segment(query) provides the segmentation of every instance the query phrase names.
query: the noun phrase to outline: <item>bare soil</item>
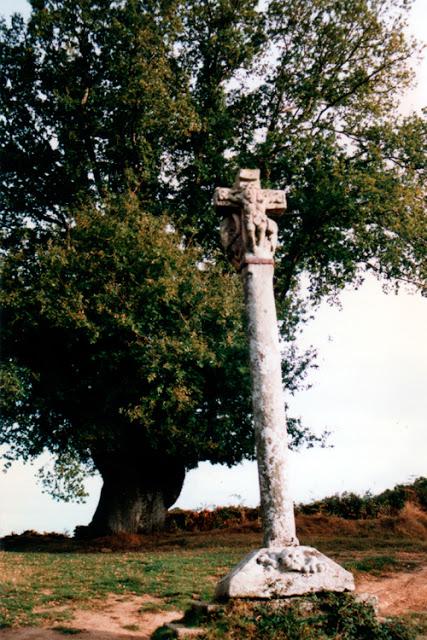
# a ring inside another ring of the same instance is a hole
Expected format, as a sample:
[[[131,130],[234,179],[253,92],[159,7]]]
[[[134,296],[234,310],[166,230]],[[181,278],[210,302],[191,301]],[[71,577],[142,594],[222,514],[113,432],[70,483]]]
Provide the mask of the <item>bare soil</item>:
[[[427,613],[427,515],[416,506],[408,504],[397,517],[385,517],[374,520],[350,521],[325,515],[299,516],[299,531],[306,543],[316,546],[328,555],[329,548],[334,550],[333,557],[339,562],[362,560],[387,554],[399,564],[392,567],[393,571],[379,576],[356,570],[356,592],[378,596],[380,616],[397,616],[414,613]],[[0,640],[64,640],[65,635],[75,635],[80,640],[148,640],[155,629],[166,623],[181,618],[183,612],[166,609],[166,602],[151,595],[125,595],[111,594],[107,597],[91,599],[84,602],[84,607],[66,603],[65,609],[72,612],[72,619],[52,626],[52,620],[41,627],[17,627],[0,630]],[[94,541],[79,541],[54,534],[40,535],[30,531],[21,536],[10,536],[2,541],[5,551],[28,551],[100,553],[160,550],[178,553],[183,549],[213,550],[218,548],[249,549],[260,545],[260,533],[253,523],[238,528],[205,532],[180,532],[148,537],[123,535]],[[9,568],[8,579],[14,585],[26,584],[31,568],[12,564]],[[61,607],[50,604],[49,612],[60,611]],[[35,613],[45,613],[42,608]],[[51,595],[47,589],[44,595]]]
[[[371,575],[365,575],[358,577],[356,581],[358,593],[368,593],[378,597],[379,605],[379,614],[382,616],[397,616],[412,612],[427,612],[427,567],[408,572],[401,572],[392,574],[386,577],[375,577]]]
[[[74,629],[80,640],[148,640],[153,632],[159,627],[168,622],[179,619],[183,613],[178,611],[161,611],[162,601],[148,596],[119,596],[111,594],[106,600],[94,600],[87,604],[87,608],[73,610],[73,620],[62,626],[70,633]],[[361,575],[357,577],[357,592],[375,595],[379,601],[379,612],[381,616],[401,615],[413,612],[427,612],[427,567],[408,572],[401,572],[381,577],[369,575]],[[64,631],[42,628],[24,628],[0,630],[0,640],[64,640]]]
[[[106,600],[94,600],[86,605],[89,608],[73,610],[73,620],[59,626],[65,631],[55,630],[55,627],[47,628],[40,627],[36,628],[29,627],[0,630],[0,640],[63,640],[74,631],[79,640],[148,640],[153,632],[162,625],[182,617],[182,612],[154,610],[161,607],[162,602],[151,597],[145,596],[119,596],[111,594]],[[152,611],[143,611],[144,607],[152,605]],[[37,611],[42,613],[41,609]]]

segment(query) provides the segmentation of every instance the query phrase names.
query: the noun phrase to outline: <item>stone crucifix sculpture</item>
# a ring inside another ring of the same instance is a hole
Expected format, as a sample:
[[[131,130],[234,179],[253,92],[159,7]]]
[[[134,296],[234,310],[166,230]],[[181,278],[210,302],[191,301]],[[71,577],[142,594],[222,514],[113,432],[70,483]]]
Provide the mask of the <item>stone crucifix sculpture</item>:
[[[223,218],[220,229],[222,242],[230,260],[240,273],[243,281],[248,328],[254,422],[264,535],[263,548],[250,553],[234,570],[218,583],[216,597],[239,597],[262,598],[288,596],[320,591],[341,591],[354,589],[354,582],[351,574],[313,548],[299,545],[295,530],[294,508],[289,486],[287,433],[282,382],[280,343],[273,288],[274,257],[277,241],[277,223],[269,217],[284,214],[286,207],[285,192],[261,188],[258,169],[240,169],[233,188],[217,188],[213,197],[216,208]]]

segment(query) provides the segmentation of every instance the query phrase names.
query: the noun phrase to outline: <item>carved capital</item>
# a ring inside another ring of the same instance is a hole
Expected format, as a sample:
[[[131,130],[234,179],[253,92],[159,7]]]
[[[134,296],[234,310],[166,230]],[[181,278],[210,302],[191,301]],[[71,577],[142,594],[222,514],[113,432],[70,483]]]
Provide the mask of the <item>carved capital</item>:
[[[241,268],[243,264],[249,262],[273,264],[273,258],[277,243],[277,224],[266,214],[279,215],[285,210],[286,204],[284,191],[277,191],[260,189],[259,172],[255,170],[240,170],[234,188],[217,188],[214,195],[214,203],[218,211],[224,215],[220,230],[222,243],[232,264],[237,268]]]

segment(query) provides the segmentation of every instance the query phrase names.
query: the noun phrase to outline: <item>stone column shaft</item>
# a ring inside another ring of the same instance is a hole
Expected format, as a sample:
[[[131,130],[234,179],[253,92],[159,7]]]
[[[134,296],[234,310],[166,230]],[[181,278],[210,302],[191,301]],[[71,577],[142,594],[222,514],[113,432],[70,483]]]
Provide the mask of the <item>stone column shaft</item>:
[[[273,264],[248,264],[243,269],[241,274],[244,285],[246,309],[247,314],[250,360],[252,380],[252,396],[262,514],[263,518],[264,547],[279,547],[297,545],[293,504],[289,488],[287,431],[282,382],[280,344],[273,288]]]
[[[287,433],[281,367],[280,343],[273,288],[274,254],[277,242],[277,224],[266,214],[278,216],[286,210],[285,192],[261,189],[258,170],[240,169],[233,188],[217,188],[213,200],[219,213],[224,216],[221,226],[221,239],[231,262],[240,271],[244,286],[248,328],[254,423],[263,521],[264,547],[250,553],[226,576],[217,584],[216,597],[221,598],[237,597],[256,598],[284,597],[329,590],[335,591],[354,590],[353,576],[337,564],[313,548],[299,545],[295,532],[294,508],[289,488]]]

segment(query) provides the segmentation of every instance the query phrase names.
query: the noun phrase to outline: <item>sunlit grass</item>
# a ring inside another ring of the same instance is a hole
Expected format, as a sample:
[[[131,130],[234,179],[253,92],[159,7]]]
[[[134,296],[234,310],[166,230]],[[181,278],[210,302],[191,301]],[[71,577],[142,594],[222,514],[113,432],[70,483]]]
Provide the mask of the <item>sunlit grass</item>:
[[[0,552],[0,627],[33,625],[38,626],[62,625],[65,629],[76,608],[98,608],[109,594],[150,596],[154,599],[142,605],[141,612],[175,609],[184,610],[193,597],[208,600],[212,598],[217,581],[248,552],[261,544],[260,534],[254,532],[240,533],[222,531],[200,534],[183,534],[158,539],[155,544],[147,542],[147,550],[129,551],[113,551],[103,548],[101,552],[85,552],[83,547],[67,552],[52,552],[46,551]],[[385,540],[377,535],[332,537],[304,535],[301,542],[316,547],[351,570],[378,576],[395,571],[407,571],[425,564],[427,559],[427,542],[407,537],[389,535]],[[420,617],[407,619],[414,625],[425,626],[425,619]],[[74,548],[71,540],[68,548]]]

